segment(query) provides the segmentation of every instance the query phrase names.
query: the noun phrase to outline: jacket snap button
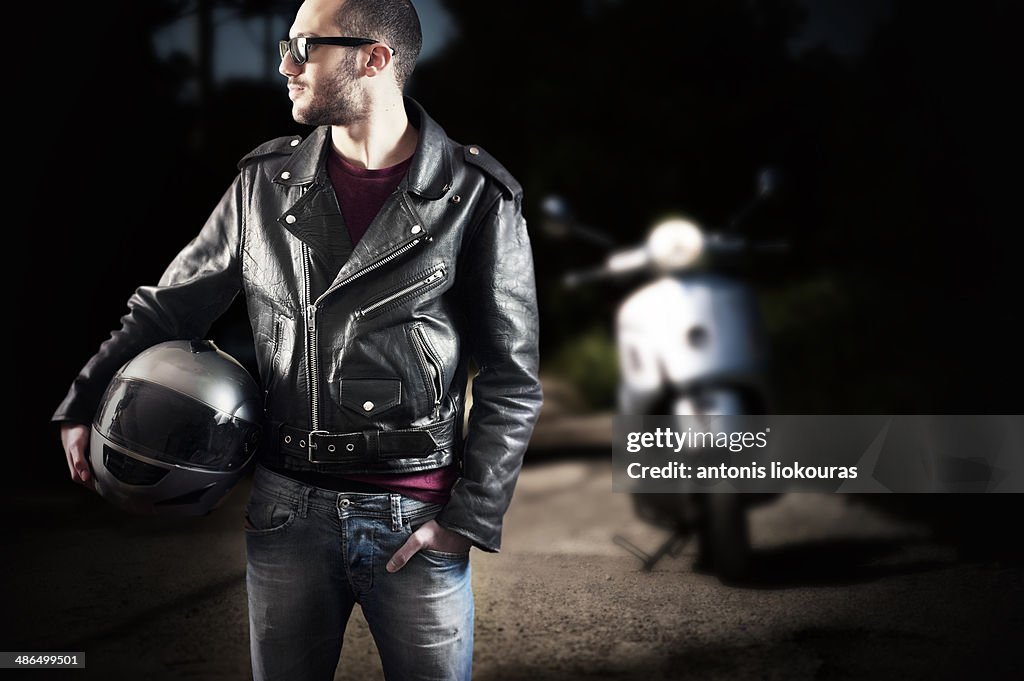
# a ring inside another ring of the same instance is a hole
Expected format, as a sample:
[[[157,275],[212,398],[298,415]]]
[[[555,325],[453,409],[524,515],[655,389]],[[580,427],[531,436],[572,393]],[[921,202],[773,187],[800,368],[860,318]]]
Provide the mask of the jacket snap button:
[[[290,172],[286,171],[281,173],[281,178],[285,180],[289,179],[291,176]]]
[[[285,217],[285,221],[289,224],[293,224],[297,221],[294,215],[289,214]]]
[[[293,147],[298,145],[299,144],[299,140],[297,139],[295,139],[290,142],[290,146],[292,146]]]
[[[478,147],[473,146],[468,149],[470,154],[475,155],[479,155],[480,151]]]
[[[416,234],[420,232],[422,228],[418,225],[416,225],[411,228],[411,233]]]
[[[365,401],[362,406],[364,410],[368,412],[373,410],[375,404],[371,401]]]
[[[461,196],[457,194],[456,194],[452,196],[451,201],[456,204],[460,203],[461,201]]]

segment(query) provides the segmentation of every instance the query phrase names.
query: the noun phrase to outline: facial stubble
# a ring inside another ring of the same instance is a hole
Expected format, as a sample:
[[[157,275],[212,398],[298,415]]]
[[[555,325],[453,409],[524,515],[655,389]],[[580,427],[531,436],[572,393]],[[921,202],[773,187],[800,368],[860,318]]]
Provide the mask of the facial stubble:
[[[293,116],[297,122],[314,126],[325,125],[347,126],[365,120],[369,114],[363,90],[360,86],[357,66],[353,61],[343,60],[333,78],[317,84],[315,89],[311,89],[308,83],[304,86],[310,98],[304,109],[293,107]]]

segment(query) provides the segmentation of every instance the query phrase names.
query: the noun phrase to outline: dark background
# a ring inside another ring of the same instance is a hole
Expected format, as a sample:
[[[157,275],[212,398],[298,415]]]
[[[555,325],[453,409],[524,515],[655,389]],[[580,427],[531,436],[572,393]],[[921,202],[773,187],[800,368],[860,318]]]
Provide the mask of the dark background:
[[[595,265],[604,255],[596,248],[553,241],[540,230],[539,201],[550,191],[566,196],[582,220],[606,230],[624,244],[639,242],[659,216],[684,212],[710,228],[724,225],[752,194],[757,169],[773,164],[786,175],[784,191],[741,226],[750,235],[790,238],[795,252],[783,259],[751,263],[745,270],[762,298],[776,362],[779,413],[1021,413],[1019,223],[1016,214],[1009,99],[1020,83],[1010,70],[1017,31],[1006,2],[829,2],[710,0],[670,3],[641,0],[492,3],[446,0],[454,26],[442,52],[419,67],[408,89],[457,141],[481,144],[522,180],[536,259],[542,319],[542,370],[575,383],[592,408],[612,407],[615,375],[611,315],[628,288],[609,285],[569,292],[559,282],[564,271]],[[308,130],[292,122],[282,78],[221,79],[212,66],[221,24],[254,16],[292,17],[297,3],[263,2],[159,2],[71,3],[22,22],[46,38],[24,41],[14,58],[7,106],[26,126],[11,132],[19,165],[28,162],[27,192],[8,197],[20,208],[14,229],[29,246],[11,246],[18,314],[9,328],[17,386],[17,446],[6,481],[19,485],[65,483],[65,461],[47,421],[78,369],[114,327],[136,285],[155,282],[174,254],[196,233],[234,174],[236,160],[265,139]],[[209,334],[243,361],[251,363],[247,325],[240,303]],[[190,49],[159,57],[152,36],[190,14],[195,38]]]
[[[659,217],[683,212],[711,229],[724,225],[752,195],[759,168],[777,166],[787,179],[781,194],[741,225],[746,235],[789,238],[794,252],[784,258],[747,263],[740,272],[756,286],[772,342],[778,413],[1022,413],[1020,344],[1018,176],[1009,134],[1019,125],[1009,101],[1019,88],[1018,25],[1007,2],[805,1],[793,0],[576,0],[504,3],[444,0],[453,25],[441,52],[420,65],[408,89],[456,141],[483,145],[522,182],[536,260],[541,312],[542,372],[573,384],[589,409],[612,409],[616,372],[611,330],[614,310],[630,286],[605,285],[567,292],[559,280],[565,271],[596,265],[605,254],[593,247],[551,240],[540,228],[539,204],[550,191],[565,195],[583,221],[604,229],[623,244],[639,243]],[[120,541],[132,519],[105,507],[71,482],[50,418],[77,371],[116,325],[135,286],[155,283],[174,254],[194,236],[236,172],[237,159],[266,139],[308,130],[294,123],[276,59],[272,16],[288,25],[297,2],[126,1],[45,4],[12,21],[5,100],[9,117],[8,259],[14,306],[7,325],[15,439],[3,470],[4,498],[19,497],[23,505],[4,515],[14,521],[25,508],[46,508],[48,515],[21,524],[21,536],[49,541],[62,529],[99,526]],[[987,557],[1019,550],[1020,495],[888,495],[887,509],[921,518]],[[76,558],[48,574],[87,574],[120,557],[93,547],[86,532],[66,550],[56,542],[45,563]],[[248,324],[240,301],[209,333],[222,347],[252,366]],[[30,613],[24,603],[46,603],[53,577],[42,578],[38,593],[24,594],[3,625],[14,629],[53,608],[55,621],[88,600],[84,597]],[[266,60],[227,41],[225,28],[248,20],[270,55]],[[808,574],[863,557],[814,548],[793,564]],[[214,58],[260,59],[263,76],[246,79],[219,76]],[[990,624],[1009,665],[1020,618],[992,616]],[[178,52],[158,49],[157,37],[185,21],[188,40]],[[143,567],[130,563],[117,574],[127,584],[160,570],[161,553]],[[167,551],[176,546],[141,522],[139,533]],[[7,568],[24,571],[17,543]],[[865,639],[863,660],[874,659],[874,639]],[[981,626],[953,619],[949,629]]]

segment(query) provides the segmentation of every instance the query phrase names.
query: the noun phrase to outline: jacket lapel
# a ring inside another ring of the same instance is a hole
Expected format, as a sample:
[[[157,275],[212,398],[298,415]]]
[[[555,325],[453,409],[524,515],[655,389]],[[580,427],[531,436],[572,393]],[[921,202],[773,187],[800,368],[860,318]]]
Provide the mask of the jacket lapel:
[[[429,234],[409,203],[406,193],[398,188],[386,201],[338,273],[332,286],[339,284],[361,270],[376,266],[392,254],[406,246],[415,247]]]
[[[406,247],[414,248],[430,236],[430,226],[424,223],[409,198],[411,193],[428,200],[439,200],[451,189],[453,176],[451,147],[445,131],[430,118],[418,103],[406,96],[405,105],[410,120],[419,132],[419,138],[409,170],[397,189],[387,200],[338,272],[331,287],[339,284],[362,270],[381,265],[388,257]],[[331,256],[322,237],[324,230],[346,230],[326,169],[326,161],[330,148],[330,126],[320,126],[301,143],[289,160],[273,179],[274,183],[286,186],[312,185],[277,219],[280,225],[329,259]]]

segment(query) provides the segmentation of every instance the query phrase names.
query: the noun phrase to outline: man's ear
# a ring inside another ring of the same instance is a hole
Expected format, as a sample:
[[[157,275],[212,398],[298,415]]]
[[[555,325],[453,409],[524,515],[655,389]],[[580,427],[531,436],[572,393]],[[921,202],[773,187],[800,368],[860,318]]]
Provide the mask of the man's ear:
[[[387,69],[392,62],[393,56],[389,48],[382,45],[375,45],[370,52],[366,64],[366,76],[373,77],[379,75]]]

